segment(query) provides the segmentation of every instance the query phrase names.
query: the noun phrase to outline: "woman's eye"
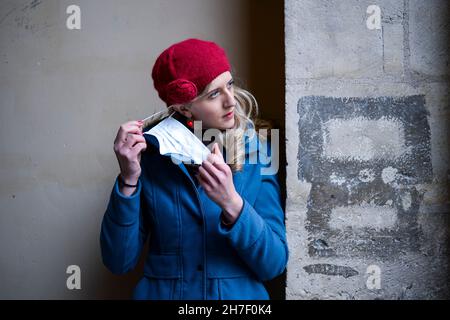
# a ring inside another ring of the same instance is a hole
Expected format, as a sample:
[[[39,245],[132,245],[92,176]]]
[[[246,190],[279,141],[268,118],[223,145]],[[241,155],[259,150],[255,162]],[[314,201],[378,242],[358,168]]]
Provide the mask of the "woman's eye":
[[[219,91],[216,91],[211,94],[209,96],[210,99],[214,99],[219,93]],[[233,87],[234,81],[234,80],[228,83],[228,87],[229,89]]]
[[[211,98],[215,98],[217,96],[218,92],[217,90],[216,92],[212,93],[209,97]]]

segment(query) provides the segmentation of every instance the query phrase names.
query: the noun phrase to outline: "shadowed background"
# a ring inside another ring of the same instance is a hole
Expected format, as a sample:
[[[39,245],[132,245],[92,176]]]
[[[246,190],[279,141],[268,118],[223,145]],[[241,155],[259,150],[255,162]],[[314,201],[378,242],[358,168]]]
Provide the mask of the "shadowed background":
[[[113,151],[113,141],[120,124],[130,120],[141,119],[165,107],[153,87],[150,70],[159,53],[171,44],[192,37],[215,41],[227,51],[237,81],[254,94],[260,105],[262,117],[273,121],[278,126],[284,123],[284,70],[283,1],[193,0],[188,1],[136,0],[125,2],[117,0],[70,1],[60,0],[3,0],[0,4],[0,139],[1,143],[0,228],[0,299],[82,299],[129,298],[135,285],[142,273],[142,261],[133,273],[115,277],[102,265],[99,244],[100,223],[119,167]],[[66,267],[77,264],[81,269],[81,290],[67,290],[66,285]],[[81,30],[66,29],[66,8],[73,3],[81,8]],[[284,276],[267,283],[272,298],[284,298]],[[285,174],[280,169],[280,179],[284,189]]]

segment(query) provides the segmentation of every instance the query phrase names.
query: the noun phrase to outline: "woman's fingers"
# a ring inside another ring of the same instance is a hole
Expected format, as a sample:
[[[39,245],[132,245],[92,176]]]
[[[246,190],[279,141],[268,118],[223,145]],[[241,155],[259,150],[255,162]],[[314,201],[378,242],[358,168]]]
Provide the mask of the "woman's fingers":
[[[142,136],[138,134],[134,134],[130,133],[127,135],[127,139],[125,143],[124,142],[124,147],[131,149],[132,147],[138,143],[143,142],[145,142],[145,138]]]
[[[211,153],[207,155],[206,160],[210,162],[212,164],[214,163],[216,159],[214,154]]]
[[[216,159],[218,160],[213,163],[217,162],[224,163],[225,163],[224,159],[219,147],[218,143],[215,143],[214,147],[213,148],[213,154],[214,154]]]
[[[214,188],[199,174],[197,174],[197,178],[200,184],[205,190],[206,191],[208,192],[212,190]]]
[[[116,137],[115,143],[123,144],[127,141],[127,137],[128,133],[138,134],[142,135],[142,125],[143,124],[138,121],[130,121],[121,125],[119,129],[118,133]]]
[[[211,153],[209,155],[208,153],[206,160],[208,160],[211,164],[220,163],[224,163],[226,162],[222,158],[215,154]]]
[[[231,170],[229,166],[225,163],[221,163],[215,162],[213,165],[216,169],[227,176],[231,174]]]
[[[196,175],[196,177],[202,186],[204,187],[208,186],[209,187],[206,182],[198,172]]]
[[[217,183],[221,183],[221,182],[224,177],[223,173],[219,170],[213,165],[208,161],[204,161],[202,164],[202,167],[207,171],[210,176],[214,178]]]
[[[144,136],[143,138],[142,127],[143,123],[139,121],[130,121],[121,125],[117,133],[114,143],[114,151],[118,160],[122,176],[125,177],[135,178],[139,176],[141,172],[140,161],[140,152],[146,149],[146,144]]]
[[[207,156],[207,160],[211,163],[212,167],[213,168],[226,175],[228,175],[231,171],[229,167],[225,162],[222,154],[219,147],[218,143],[214,143],[212,153]],[[214,173],[218,172],[212,169],[211,170],[207,170],[212,174],[213,174],[219,178],[222,176],[219,174],[214,174]]]
[[[213,188],[215,188],[216,187],[218,182],[217,182],[215,178],[213,178],[203,166],[200,166],[199,169],[199,174],[207,184]]]
[[[217,162],[220,163],[225,163],[222,153],[221,154],[220,149],[218,143],[215,143],[213,146],[212,151],[209,155],[208,153],[207,159],[213,164]]]
[[[140,151],[146,150],[147,145],[145,141],[144,142],[140,142],[135,145],[131,150],[131,152],[132,156],[136,156],[140,154],[142,152]]]
[[[224,163],[225,162],[221,153],[219,149],[218,143],[215,143],[212,148],[212,152],[207,155],[207,160],[213,164],[217,162],[222,163]]]

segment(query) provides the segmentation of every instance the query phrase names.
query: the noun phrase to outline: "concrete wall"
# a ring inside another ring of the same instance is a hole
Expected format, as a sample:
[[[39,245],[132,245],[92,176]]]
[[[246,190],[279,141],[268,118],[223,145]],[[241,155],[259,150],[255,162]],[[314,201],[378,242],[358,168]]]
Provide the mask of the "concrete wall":
[[[238,79],[257,96],[263,115],[282,126],[286,117],[287,175],[280,171],[282,181],[287,177],[287,222],[290,251],[286,290],[288,299],[449,298],[448,107],[449,78],[448,55],[448,1],[400,1],[285,1],[285,21],[286,75],[283,71],[282,2],[269,0],[247,1],[194,0],[186,1],[124,1],[5,0],[0,3],[0,153],[2,182],[0,193],[0,298],[83,298],[128,298],[141,272],[142,263],[133,274],[119,277],[111,275],[101,264],[98,241],[100,223],[118,167],[111,147],[119,123],[145,116],[163,108],[150,80],[150,69],[158,54],[170,44],[188,37],[209,38],[221,44],[228,52]],[[66,7],[75,3],[81,7],[81,30],[68,30]],[[80,265],[82,290],[67,290],[68,265]],[[371,14],[365,12],[370,4],[381,8],[381,29],[368,29],[366,23]],[[272,297],[282,298],[283,277],[270,284]],[[286,82],[286,115],[283,107],[284,78]]]
[[[287,299],[433,299],[450,297],[449,254],[449,139],[449,42],[448,17],[450,13],[449,1],[391,0],[368,1],[362,0],[285,0],[286,89],[287,223],[290,255],[287,277]],[[381,10],[381,27],[373,29],[373,11],[365,12],[370,5],[377,5]]]
[[[165,107],[153,87],[150,72],[157,55],[170,44],[191,37],[214,40],[225,48],[232,63],[237,80],[252,91],[256,89],[262,93],[258,97],[264,114],[283,119],[283,103],[271,114],[269,103],[274,98],[270,91],[260,89],[265,86],[251,70],[258,70],[258,64],[250,58],[256,54],[265,61],[275,61],[266,76],[277,80],[275,84],[279,101],[283,100],[283,76],[275,75],[273,70],[283,70],[283,62],[273,58],[282,56],[282,3],[277,3],[280,35],[273,32],[264,45],[259,42],[249,43],[255,31],[249,27],[250,21],[264,25],[269,19],[249,14],[252,8],[263,13],[273,12],[274,2],[268,1],[253,2],[210,0],[134,0],[130,1],[108,0],[67,1],[63,0],[2,0],[0,6],[0,164],[0,211],[0,299],[53,299],[128,298],[142,271],[142,263],[134,273],[124,276],[112,276],[101,263],[99,241],[100,223],[119,167],[112,149],[115,135],[120,124],[129,120],[142,118]],[[81,270],[81,290],[68,290],[66,286],[66,267],[77,264]],[[81,30],[68,30],[66,8],[73,3],[81,8]]]

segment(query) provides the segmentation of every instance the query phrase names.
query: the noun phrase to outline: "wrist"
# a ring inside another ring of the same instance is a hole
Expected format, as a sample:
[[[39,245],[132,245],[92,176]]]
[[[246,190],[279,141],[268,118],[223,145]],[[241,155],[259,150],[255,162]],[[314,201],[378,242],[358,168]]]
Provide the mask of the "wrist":
[[[139,178],[140,177],[128,177],[124,176],[121,174],[119,174],[119,182],[120,182],[122,186],[127,187],[137,187],[138,182]]]
[[[240,214],[243,206],[243,201],[242,197],[238,194],[236,192],[236,195],[232,198],[234,199],[227,204],[227,205],[223,206],[222,210],[223,218],[223,222],[226,224],[232,224],[236,221]]]

